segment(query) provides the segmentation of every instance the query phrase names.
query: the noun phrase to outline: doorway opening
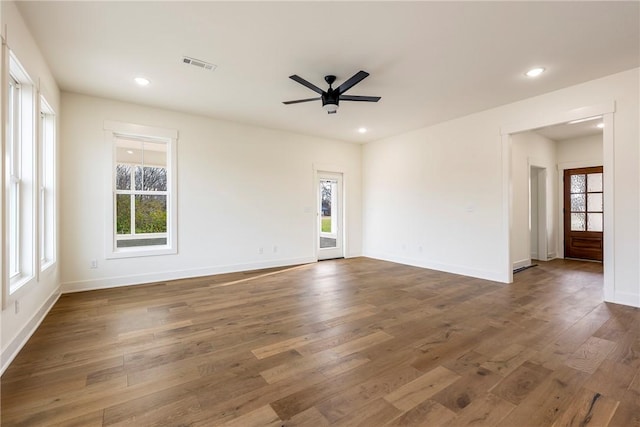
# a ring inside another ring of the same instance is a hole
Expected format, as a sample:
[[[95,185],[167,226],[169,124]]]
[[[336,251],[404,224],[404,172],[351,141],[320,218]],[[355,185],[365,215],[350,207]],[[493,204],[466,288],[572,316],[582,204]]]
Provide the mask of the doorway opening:
[[[548,257],[547,208],[547,172],[546,168],[535,166],[530,166],[530,261],[535,260],[546,261]]]
[[[507,246],[505,257],[505,275],[507,283],[513,283],[513,269],[516,262],[524,257],[516,258],[517,254],[524,251],[516,252],[520,241],[517,233],[522,233],[516,225],[520,221],[517,213],[522,211],[515,186],[522,181],[513,163],[512,137],[518,134],[544,131],[548,129],[582,122],[592,126],[600,125],[598,156],[595,163],[592,155],[587,156],[586,150],[580,149],[582,156],[576,159],[561,158],[563,154],[558,144],[554,167],[543,163],[547,170],[547,238],[547,259],[557,257],[562,258],[566,257],[564,247],[564,189],[562,178],[566,169],[602,166],[602,211],[591,211],[597,223],[602,218],[602,258],[604,274],[604,301],[613,301],[615,294],[614,260],[615,260],[613,240],[614,230],[613,216],[614,196],[613,191],[614,181],[614,143],[613,126],[615,107],[613,102],[544,114],[531,118],[523,122],[502,128],[504,214],[505,212],[504,233]],[[529,244],[526,248],[533,259],[536,252],[540,254],[540,237],[541,233],[539,219],[530,223],[531,227],[525,234]],[[531,170],[531,166],[543,166],[539,164],[532,165],[524,163],[526,177],[539,174],[539,170]],[[530,208],[525,211],[533,220],[539,211],[539,205],[535,212]],[[583,192],[585,199],[592,193],[597,193],[592,199],[600,197],[599,191]],[[536,191],[535,184],[528,189],[532,194]],[[537,242],[538,247],[534,246],[535,235],[539,236]],[[540,154],[534,153],[530,156],[537,158]],[[577,147],[564,147],[575,151]],[[589,212],[585,210],[585,221]]]
[[[342,174],[336,173],[318,173],[317,186],[318,210],[317,232],[318,239],[317,244],[318,256],[318,260],[322,260],[340,258],[344,257],[343,241],[342,186]]]

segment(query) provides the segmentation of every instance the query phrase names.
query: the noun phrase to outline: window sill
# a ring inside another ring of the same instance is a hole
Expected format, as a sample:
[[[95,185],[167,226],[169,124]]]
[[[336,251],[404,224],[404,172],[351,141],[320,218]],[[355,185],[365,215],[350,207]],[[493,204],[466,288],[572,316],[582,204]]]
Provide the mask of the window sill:
[[[7,303],[19,298],[30,286],[28,286],[32,283],[35,276],[31,275],[27,276],[19,276],[9,282],[9,290],[8,294]]]
[[[121,248],[106,255],[106,259],[114,259],[131,258],[138,257],[155,256],[170,255],[177,254],[177,249],[165,246],[161,246],[156,249],[154,249],[147,247],[139,247]]]
[[[42,263],[41,266],[40,272],[42,273],[46,273],[48,270],[53,269],[53,268],[56,264],[55,260],[53,261],[47,261]]]

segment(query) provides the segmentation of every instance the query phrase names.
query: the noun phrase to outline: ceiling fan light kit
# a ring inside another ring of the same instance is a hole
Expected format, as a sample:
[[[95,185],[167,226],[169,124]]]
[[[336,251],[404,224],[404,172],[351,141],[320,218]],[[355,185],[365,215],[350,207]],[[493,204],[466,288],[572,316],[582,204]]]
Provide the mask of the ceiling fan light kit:
[[[336,76],[332,75],[325,76],[325,81],[330,85],[326,92],[304,79],[296,75],[289,76],[291,79],[297,82],[319,94],[320,97],[288,101],[282,103],[286,105],[297,103],[321,100],[323,108],[330,114],[335,114],[339,107],[339,101],[378,102],[382,97],[368,96],[364,96],[344,95],[345,92],[357,84],[370,74],[364,71],[360,71],[353,76],[337,88],[334,89],[332,86],[336,79]]]
[[[331,103],[325,103],[323,106],[323,107],[327,112],[329,114],[335,114],[337,111],[339,107],[340,106],[336,103],[337,104]]]

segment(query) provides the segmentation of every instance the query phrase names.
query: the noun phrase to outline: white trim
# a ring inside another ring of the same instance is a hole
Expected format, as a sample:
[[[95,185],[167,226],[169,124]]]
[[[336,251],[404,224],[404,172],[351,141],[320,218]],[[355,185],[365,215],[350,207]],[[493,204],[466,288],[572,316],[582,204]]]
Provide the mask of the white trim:
[[[603,117],[604,128],[603,131],[603,179],[604,223],[603,246],[604,280],[604,284],[603,288],[605,301],[612,301],[612,296],[617,294],[615,283],[615,224],[614,220],[615,210],[615,203],[614,178],[615,174],[614,147],[615,143],[614,136],[614,112],[607,112]]]
[[[548,167],[544,165],[544,162],[536,158],[528,157],[528,182],[529,196],[527,202],[527,206],[529,217],[529,221],[531,224],[531,168],[534,167],[541,170],[544,174],[543,179],[544,185],[542,189],[540,187],[540,178],[538,175],[537,189],[538,187],[538,195],[542,192],[544,196],[542,206],[540,204],[540,199],[538,196],[538,222],[536,226],[538,233],[537,240],[538,238],[538,251],[533,258],[543,261],[547,260],[547,254],[549,250],[550,243],[557,247],[557,242],[548,242],[548,235],[549,225],[547,221],[548,211],[547,200],[548,196],[547,191],[547,185],[549,178]],[[528,236],[528,247],[531,248],[531,234],[529,231]],[[543,260],[539,256],[541,252],[546,255]],[[544,215],[541,219],[540,210],[544,211]],[[556,228],[556,239],[557,237],[557,227]],[[544,227],[540,227],[541,223]],[[541,241],[543,245],[541,248]]]
[[[163,128],[130,123],[115,121],[105,120],[102,128],[106,131],[110,131],[117,134],[122,134],[130,136],[142,138],[149,137],[168,139],[178,139],[178,131],[174,129]]]
[[[521,268],[530,266],[532,264],[531,259],[522,259],[524,260],[514,261],[512,269],[515,270]]]
[[[348,238],[350,231],[347,225],[351,211],[347,202],[349,194],[348,190],[348,186],[350,178],[350,173],[347,166],[341,164],[319,163],[312,163],[313,174],[312,187],[312,193],[314,196],[314,204],[316,207],[316,218],[314,218],[314,230],[313,251],[316,262],[318,260],[319,248],[319,232],[317,224],[319,220],[318,216],[321,212],[319,205],[318,207],[317,186],[319,175],[323,173],[332,174],[342,174],[341,202],[342,214],[340,228],[340,232],[342,236],[342,250],[344,258],[356,256],[359,255],[349,255],[349,240]]]
[[[156,282],[228,273],[296,265],[301,264],[316,263],[315,257],[302,257],[279,260],[254,262],[253,263],[237,264],[219,266],[184,270],[178,270],[113,277],[78,281],[63,283],[61,286],[61,293],[69,293],[126,286],[145,284]]]
[[[8,87],[8,73],[3,70],[8,70],[8,47],[4,39],[5,25],[0,25],[0,32],[2,36],[0,51],[0,83],[3,87],[0,90],[0,124],[0,147],[2,147],[2,159],[0,159],[0,180],[2,187],[0,194],[3,199],[0,203],[0,268],[1,275],[0,280],[0,311],[6,307],[9,290],[7,273],[9,266],[8,257],[9,241],[6,213],[6,197],[5,193],[6,189],[5,169],[6,131],[5,124],[7,119]],[[5,3],[0,1],[0,16]],[[2,315],[0,312],[0,320]],[[3,22],[0,18],[0,23]]]
[[[460,265],[445,264],[433,261],[401,257],[395,255],[378,252],[365,252],[362,256],[374,259],[386,261],[433,270],[477,278],[491,281],[505,283],[502,279],[503,275],[501,271],[493,271],[470,268]]]
[[[317,260],[337,258],[344,258],[345,252],[345,245],[344,206],[345,202],[344,193],[344,173],[322,171],[316,171],[315,186],[317,211],[318,213],[315,228],[318,236],[316,240],[316,250]],[[335,217],[335,221],[331,224],[336,226],[337,233],[325,233],[321,232],[322,207],[318,191],[319,191],[318,185],[321,179],[328,179],[337,181],[337,206],[332,206],[332,221]],[[320,248],[319,241],[320,237],[330,237],[333,235],[336,239],[336,248]]]
[[[173,129],[167,129],[129,123],[110,121],[104,121],[105,143],[105,156],[108,160],[105,169],[105,187],[104,191],[105,197],[106,215],[104,223],[104,239],[105,259],[113,259],[152,256],[172,255],[178,253],[177,186],[177,141],[178,131]],[[116,148],[114,142],[117,137],[129,137],[144,140],[160,141],[168,144],[166,166],[168,180],[167,185],[167,191],[162,193],[167,196],[167,213],[169,217],[168,229],[166,235],[167,241],[166,245],[158,246],[152,246],[116,248],[114,228],[115,219],[114,188],[114,178],[116,158]]]
[[[38,261],[39,265],[38,274],[50,268],[57,263],[57,194],[58,190],[57,173],[57,151],[58,146],[57,135],[57,115],[43,94],[39,93],[39,113],[40,117],[39,124],[43,123],[44,115],[49,122],[52,139],[49,153],[45,144],[45,128],[40,128],[38,134],[38,152],[39,156],[38,165],[38,204],[37,208],[38,216]],[[47,206],[47,201],[50,201],[49,210],[43,211]],[[50,197],[46,197],[47,190],[50,191]],[[48,171],[48,176],[44,176],[43,171]],[[44,164],[45,160],[49,160],[49,165]],[[45,244],[42,248],[43,237]],[[50,158],[44,154],[48,152]],[[42,213],[49,213],[48,217]],[[45,181],[49,186],[44,186]],[[51,179],[49,183],[47,178]]]
[[[614,237],[614,146],[614,124],[615,100],[606,103],[572,109],[567,111],[556,111],[536,116],[516,124],[506,124],[501,127],[502,163],[502,184],[503,204],[502,208],[503,226],[503,266],[503,275],[508,279],[508,283],[513,283],[513,278],[511,256],[511,228],[513,211],[512,206],[513,201],[511,192],[512,182],[511,159],[511,134],[589,117],[602,115],[604,124],[603,135],[603,160],[605,187],[604,192],[604,209],[610,215],[605,215],[604,238],[604,301],[611,301],[615,298]]]
[[[38,310],[34,312],[34,313],[22,329],[10,340],[8,345],[3,349],[0,359],[0,376],[4,372],[37,329],[51,309],[55,304],[60,296],[60,290],[57,286],[49,297],[45,300]]]
[[[513,283],[513,264],[511,252],[511,238],[513,217],[513,213],[511,208],[512,198],[512,165],[511,142],[511,135],[502,133],[501,137],[502,157],[502,215],[501,219],[502,227],[502,239],[503,243],[502,248],[501,264],[503,268],[501,276],[499,280],[505,283]]]
[[[609,300],[605,299],[609,302],[640,308],[640,295],[626,292],[615,292],[613,297]]]
[[[520,122],[505,125],[501,126],[501,134],[506,135],[563,123],[584,118],[593,117],[615,112],[615,101],[611,101],[604,103],[590,106],[580,107],[566,111],[546,112],[542,114],[528,118]]]
[[[6,206],[3,204],[3,225],[5,241],[3,262],[7,272],[2,278],[2,308],[4,309],[16,300],[37,282],[39,271],[38,200],[39,196],[38,185],[39,161],[38,140],[39,98],[33,81],[15,54],[4,43],[3,48],[3,59],[9,63],[2,81],[11,76],[19,87],[18,101],[19,135],[20,143],[14,149],[20,150],[15,167],[19,170],[13,174],[11,179],[18,179],[18,220],[17,231],[19,235],[17,245],[19,271],[10,278],[8,274],[10,250],[9,245],[10,219],[6,212],[10,193],[4,194]],[[16,141],[5,141],[13,146]],[[7,138],[3,131],[2,139]]]

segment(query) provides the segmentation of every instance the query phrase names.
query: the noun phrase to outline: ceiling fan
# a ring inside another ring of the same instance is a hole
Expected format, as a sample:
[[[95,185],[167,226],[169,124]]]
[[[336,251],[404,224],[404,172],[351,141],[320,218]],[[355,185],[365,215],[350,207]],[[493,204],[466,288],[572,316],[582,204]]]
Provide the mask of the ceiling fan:
[[[287,105],[292,104],[320,100],[322,101],[322,105],[328,114],[335,114],[339,106],[339,101],[350,101],[373,102],[379,101],[382,97],[346,95],[344,93],[357,84],[370,74],[364,71],[360,71],[336,88],[332,88],[332,84],[336,81],[336,76],[332,75],[325,76],[325,81],[330,85],[326,92],[297,75],[291,75],[289,78],[303,85],[321,95],[320,97],[311,98],[282,102]]]

